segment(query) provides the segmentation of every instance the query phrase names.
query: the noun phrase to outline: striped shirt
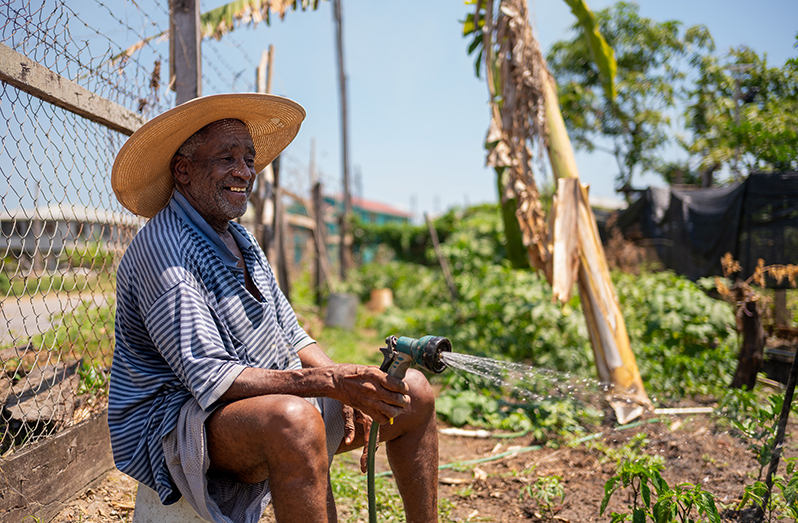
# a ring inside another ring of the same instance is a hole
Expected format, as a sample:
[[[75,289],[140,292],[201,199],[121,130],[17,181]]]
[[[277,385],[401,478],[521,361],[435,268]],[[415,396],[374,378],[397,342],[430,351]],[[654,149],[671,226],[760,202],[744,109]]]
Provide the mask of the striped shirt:
[[[302,368],[296,351],[314,342],[298,324],[294,313],[278,286],[267,260],[251,235],[241,226],[233,222],[229,226],[241,252],[248,271],[261,296],[259,301],[245,288],[244,270],[236,266],[238,260],[215,232],[177,190],[168,206],[158,214],[137,234],[122,258],[117,275],[116,343],[111,372],[108,417],[113,454],[117,468],[156,491],[164,503],[174,502],[181,496],[170,481],[162,447],[162,438],[174,428],[181,408],[192,395],[204,411],[212,408],[241,372],[248,367],[283,370]]]

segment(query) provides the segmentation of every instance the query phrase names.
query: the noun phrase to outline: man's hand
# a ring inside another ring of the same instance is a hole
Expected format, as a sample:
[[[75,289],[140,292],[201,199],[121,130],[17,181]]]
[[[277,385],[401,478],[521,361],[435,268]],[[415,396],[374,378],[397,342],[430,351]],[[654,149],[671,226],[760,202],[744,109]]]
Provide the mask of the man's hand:
[[[334,383],[334,398],[362,413],[367,417],[381,424],[388,423],[390,419],[398,416],[404,408],[409,405],[408,386],[401,380],[387,374],[375,367],[347,364],[339,364],[334,367],[333,379]]]
[[[361,473],[367,473],[368,441],[372,423],[372,419],[358,410],[354,409],[348,405],[343,405],[343,414],[345,425],[344,441],[348,446],[354,442],[356,434],[356,427],[360,427],[360,429],[365,438],[362,454],[360,460]],[[379,439],[375,450],[379,447]]]

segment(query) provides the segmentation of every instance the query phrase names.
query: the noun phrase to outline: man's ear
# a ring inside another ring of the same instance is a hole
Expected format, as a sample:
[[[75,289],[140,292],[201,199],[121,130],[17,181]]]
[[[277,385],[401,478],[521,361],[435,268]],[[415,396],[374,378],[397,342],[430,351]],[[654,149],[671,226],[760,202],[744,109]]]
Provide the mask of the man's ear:
[[[171,161],[170,167],[177,185],[188,185],[190,178],[189,170],[190,168],[189,162],[187,158],[181,155],[175,155]]]

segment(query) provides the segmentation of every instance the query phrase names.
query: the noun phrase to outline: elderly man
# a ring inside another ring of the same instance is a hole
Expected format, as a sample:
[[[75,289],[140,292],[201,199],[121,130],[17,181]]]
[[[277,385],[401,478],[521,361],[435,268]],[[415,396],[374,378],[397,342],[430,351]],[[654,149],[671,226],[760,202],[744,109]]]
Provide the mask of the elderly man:
[[[203,518],[219,522],[256,522],[271,499],[278,522],[331,522],[337,519],[328,470],[333,454],[364,447],[371,422],[381,423],[380,440],[384,441],[409,522],[437,522],[437,440],[433,394],[423,374],[410,371],[403,381],[385,374],[375,367],[333,363],[298,324],[295,315],[277,285],[267,260],[251,235],[233,220],[244,214],[256,174],[269,163],[293,140],[306,113],[299,105],[284,98],[254,94],[215,95],[190,101],[151,120],[125,142],[113,166],[112,183],[116,196],[128,210],[151,219],[134,238],[121,261],[117,277],[116,347],[112,366],[108,418],[116,467],[156,491],[165,505],[184,497]]]

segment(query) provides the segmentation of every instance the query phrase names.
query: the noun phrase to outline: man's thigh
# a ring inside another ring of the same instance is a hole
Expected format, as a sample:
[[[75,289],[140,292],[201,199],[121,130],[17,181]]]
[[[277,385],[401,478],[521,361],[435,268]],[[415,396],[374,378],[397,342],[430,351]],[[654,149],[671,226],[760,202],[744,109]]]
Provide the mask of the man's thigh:
[[[326,457],[326,442],[325,427],[321,415],[314,405],[300,397],[287,395],[266,395],[244,399],[227,404],[217,409],[205,422],[210,462],[210,472],[230,475],[240,482],[249,483],[258,483],[269,477],[269,467],[278,464],[282,465],[298,456],[311,456],[322,452]]]

